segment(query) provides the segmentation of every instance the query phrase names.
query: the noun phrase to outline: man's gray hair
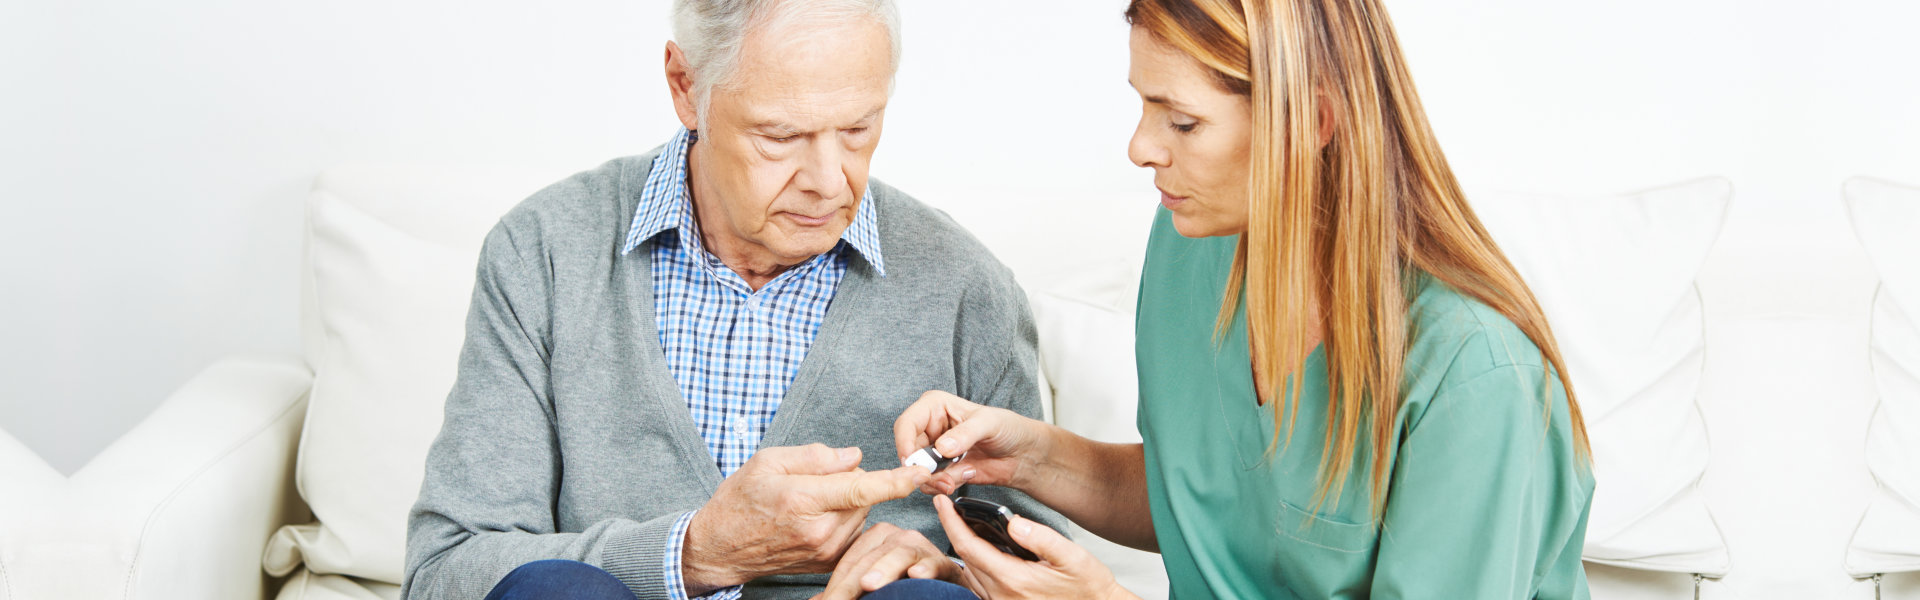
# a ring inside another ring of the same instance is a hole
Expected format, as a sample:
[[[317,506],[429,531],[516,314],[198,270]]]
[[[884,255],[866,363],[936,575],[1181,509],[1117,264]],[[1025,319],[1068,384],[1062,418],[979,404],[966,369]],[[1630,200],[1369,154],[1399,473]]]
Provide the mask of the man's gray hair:
[[[673,10],[673,33],[676,43],[685,54],[693,79],[692,95],[704,125],[712,90],[729,85],[740,61],[740,51],[750,29],[788,24],[796,20],[824,22],[846,22],[865,18],[878,20],[886,26],[891,43],[892,67],[897,70],[900,64],[901,44],[900,19],[894,0],[675,0]]]

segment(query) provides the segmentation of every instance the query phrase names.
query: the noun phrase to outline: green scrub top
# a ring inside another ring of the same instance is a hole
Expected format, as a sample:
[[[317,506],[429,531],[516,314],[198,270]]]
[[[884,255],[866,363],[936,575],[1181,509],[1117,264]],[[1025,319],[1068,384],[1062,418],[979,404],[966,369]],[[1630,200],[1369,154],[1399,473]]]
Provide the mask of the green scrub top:
[[[1142,277],[1137,326],[1137,366],[1140,379],[1139,420],[1153,523],[1174,598],[1543,598],[1588,598],[1588,586],[1580,558],[1594,482],[1588,468],[1576,457],[1564,389],[1553,377],[1550,417],[1546,408],[1544,359],[1534,344],[1504,316],[1423,273],[1415,277],[1408,320],[1412,331],[1404,378],[1405,400],[1397,416],[1384,517],[1370,516],[1371,454],[1362,440],[1342,494],[1315,508],[1319,464],[1325,444],[1328,388],[1323,349],[1317,347],[1307,360],[1291,441],[1268,454],[1275,431],[1271,405],[1262,408],[1255,399],[1243,308],[1217,344],[1214,329],[1238,238],[1184,238],[1163,208],[1156,218]]]

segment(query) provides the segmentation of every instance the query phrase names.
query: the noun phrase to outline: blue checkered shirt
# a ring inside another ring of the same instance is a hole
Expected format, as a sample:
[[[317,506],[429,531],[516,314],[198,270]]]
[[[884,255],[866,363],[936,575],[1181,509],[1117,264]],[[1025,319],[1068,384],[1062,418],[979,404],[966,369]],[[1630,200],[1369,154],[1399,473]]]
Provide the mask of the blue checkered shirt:
[[[651,240],[652,276],[657,330],[667,363],[690,410],[694,424],[723,476],[731,476],[755,451],[821,325],[834,294],[847,269],[850,247],[884,277],[875,210],[865,189],[854,218],[836,248],[784,271],[756,292],[742,278],[704,248],[687,185],[687,152],[698,136],[683,128],[654,161],[621,251],[622,256]],[[671,533],[663,567],[670,593],[675,600],[686,598],[680,561],[686,532],[693,512],[679,516]],[[729,599],[740,597],[739,586],[713,592],[706,598]]]

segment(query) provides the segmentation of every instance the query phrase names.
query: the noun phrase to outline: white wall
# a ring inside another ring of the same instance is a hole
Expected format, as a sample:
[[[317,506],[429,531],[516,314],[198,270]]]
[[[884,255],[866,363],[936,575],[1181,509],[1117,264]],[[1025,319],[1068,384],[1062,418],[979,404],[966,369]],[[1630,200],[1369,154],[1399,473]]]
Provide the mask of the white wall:
[[[514,162],[532,158],[590,166],[608,157],[645,151],[671,131],[658,65],[665,37],[664,2],[389,2],[275,3],[232,1],[82,3],[20,0],[0,3],[0,169],[0,264],[4,264],[0,364],[8,384],[0,393],[0,425],[68,473],[147,413],[168,391],[219,355],[244,352],[297,352],[297,278],[301,200],[318,170],[347,161]]]
[[[592,164],[652,148],[673,129],[660,74],[665,1],[272,3],[210,0],[98,3],[17,0],[0,3],[0,296],[0,426],[70,473],[199,368],[225,353],[298,352],[297,280],[301,201],[312,177],[327,166],[352,162]],[[1708,485],[1737,548],[1731,584],[1746,597],[1821,598],[1847,581],[1837,571],[1839,548],[1866,480],[1858,456],[1868,399],[1821,383],[1861,376],[1846,366],[1806,373],[1809,364],[1844,365],[1864,347],[1864,309],[1873,279],[1846,231],[1838,197],[1840,181],[1859,172],[1920,183],[1920,81],[1912,70],[1920,45],[1908,32],[1920,8],[1891,0],[1827,2],[1701,0],[1574,3],[1527,0],[1388,0],[1431,118],[1468,188],[1614,193],[1712,173],[1731,177],[1739,190],[1726,235],[1704,282],[1711,343],[1775,343],[1777,361],[1740,366],[1775,391],[1706,406],[1717,453]],[[1154,193],[1123,153],[1138,107],[1125,82],[1123,0],[905,2],[906,58],[874,173],[963,217],[1025,219],[1037,234],[1070,227],[1074,210],[1151,211]],[[969,212],[967,197],[1015,187],[1057,193],[1063,202],[1016,216]],[[1091,256],[1138,241],[1110,236],[1060,242],[1059,251]]]

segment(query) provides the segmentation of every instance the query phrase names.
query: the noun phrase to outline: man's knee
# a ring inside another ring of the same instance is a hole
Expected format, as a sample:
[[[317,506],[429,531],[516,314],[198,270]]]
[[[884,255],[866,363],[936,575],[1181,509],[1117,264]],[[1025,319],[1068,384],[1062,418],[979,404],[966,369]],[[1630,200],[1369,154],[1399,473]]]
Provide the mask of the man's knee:
[[[940,580],[912,579],[903,579],[887,585],[865,596],[865,600],[978,600],[978,597],[966,588]]]
[[[581,562],[565,560],[543,560],[525,564],[512,571],[497,584],[485,600],[633,600],[634,596],[623,583],[609,573],[595,566]]]

